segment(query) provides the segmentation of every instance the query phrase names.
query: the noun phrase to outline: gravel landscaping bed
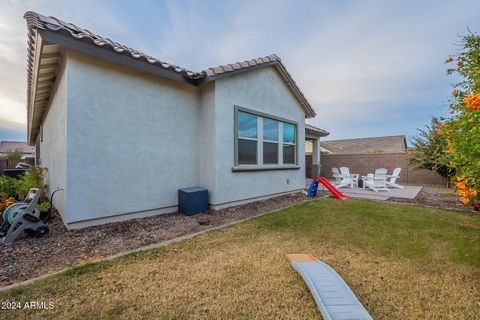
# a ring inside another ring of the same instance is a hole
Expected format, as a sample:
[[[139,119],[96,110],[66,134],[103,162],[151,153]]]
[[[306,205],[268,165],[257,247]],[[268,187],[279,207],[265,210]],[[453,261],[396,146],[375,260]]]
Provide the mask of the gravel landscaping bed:
[[[0,286],[4,286],[36,277],[83,263],[96,260],[130,250],[204,230],[300,203],[308,198],[301,192],[242,205],[204,213],[190,217],[179,213],[166,214],[152,217],[137,219],[68,231],[58,214],[54,214],[47,224],[50,229],[50,234],[42,238],[25,237],[17,239],[11,246],[1,246],[0,253]]]
[[[458,210],[467,211],[478,212],[473,210],[471,206],[465,206],[460,203],[458,196],[453,189],[445,188],[447,187],[429,186],[424,186],[419,193],[414,199],[397,198],[393,197],[386,199],[390,202],[405,203],[409,203],[428,206],[442,208],[454,209]]]

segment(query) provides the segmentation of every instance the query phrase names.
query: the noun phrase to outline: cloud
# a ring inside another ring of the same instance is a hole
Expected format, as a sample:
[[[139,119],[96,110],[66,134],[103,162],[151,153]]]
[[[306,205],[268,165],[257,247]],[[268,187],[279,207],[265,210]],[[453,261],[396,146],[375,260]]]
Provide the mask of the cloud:
[[[0,127],[11,123],[24,124],[26,116],[26,25],[22,16],[25,11],[32,10],[64,19],[164,60],[196,71],[213,66],[277,52],[319,115],[309,122],[329,130],[332,138],[395,134],[400,133],[413,134],[417,128],[428,122],[431,115],[442,115],[446,112],[449,83],[455,80],[445,76],[444,58],[456,49],[453,44],[468,26],[480,32],[479,3],[468,0],[453,3],[433,1],[301,1],[253,1],[144,1],[136,3],[128,1],[106,1],[84,0],[79,6],[77,0],[57,1],[38,0],[29,2],[4,1],[0,15],[0,61]]]
[[[362,2],[337,12],[324,12],[310,28],[311,32],[305,36],[306,42],[288,57],[288,63],[295,75],[302,75],[299,79],[299,83],[316,108],[318,116],[312,123],[324,127],[332,132],[332,138],[340,137],[344,138],[383,132],[387,134],[391,132],[411,134],[415,132],[415,125],[426,123],[432,114],[444,115],[447,108],[446,99],[452,79],[445,76],[444,58],[454,50],[452,44],[457,38],[457,34],[466,31],[465,26],[468,21],[474,21],[474,14],[456,10],[439,5],[418,4],[413,8],[410,2],[393,5],[389,2]],[[411,123],[412,114],[422,122]]]

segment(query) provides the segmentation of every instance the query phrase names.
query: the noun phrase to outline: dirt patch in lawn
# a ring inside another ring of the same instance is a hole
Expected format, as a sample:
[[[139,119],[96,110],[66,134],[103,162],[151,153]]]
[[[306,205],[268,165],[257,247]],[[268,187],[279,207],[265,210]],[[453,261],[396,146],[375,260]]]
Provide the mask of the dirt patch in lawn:
[[[93,261],[130,250],[219,226],[296,204],[306,200],[306,196],[302,193],[294,193],[265,200],[205,213],[189,217],[179,213],[168,214],[90,227],[78,230],[67,230],[58,214],[54,214],[47,224],[50,229],[50,234],[42,238],[24,237],[16,240],[11,246],[0,246],[0,286],[4,286],[50,273],[83,263]]]
[[[475,212],[471,206],[465,206],[461,204],[458,196],[455,192],[455,190],[444,187],[432,186],[424,186],[419,193],[414,199],[399,198],[393,197],[387,199],[387,201],[399,203],[408,203],[428,206],[432,207],[454,209],[458,210]]]

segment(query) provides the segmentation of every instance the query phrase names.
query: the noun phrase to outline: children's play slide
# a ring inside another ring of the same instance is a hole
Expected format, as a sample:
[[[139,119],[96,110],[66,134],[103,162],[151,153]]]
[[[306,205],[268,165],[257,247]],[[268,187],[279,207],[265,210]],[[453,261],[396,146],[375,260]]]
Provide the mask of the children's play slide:
[[[344,200],[348,198],[348,197],[343,194],[329,182],[323,177],[319,177],[314,179],[310,185],[307,193],[308,197],[312,197],[316,196],[318,189],[318,183],[322,183],[329,192],[336,198],[340,200]]]
[[[343,320],[347,319],[356,320],[374,320],[368,312],[338,273],[326,264],[316,259],[311,254],[286,254],[287,258],[294,269],[298,272],[305,282],[311,292],[318,307],[322,315],[325,320]]]

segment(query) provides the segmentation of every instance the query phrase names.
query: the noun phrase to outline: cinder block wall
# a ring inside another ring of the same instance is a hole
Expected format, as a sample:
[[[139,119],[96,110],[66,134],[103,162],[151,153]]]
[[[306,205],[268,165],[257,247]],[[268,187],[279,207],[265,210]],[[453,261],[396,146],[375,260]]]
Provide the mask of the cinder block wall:
[[[322,172],[326,178],[331,179],[332,177],[331,167],[349,167],[351,173],[357,173],[361,175],[365,175],[369,173],[373,173],[377,168],[386,168],[389,174],[393,173],[393,169],[399,167],[402,169],[398,183],[422,185],[437,185],[446,186],[446,180],[434,172],[426,170],[414,170],[408,168],[407,153],[395,153],[393,154],[361,154],[321,155],[321,160]]]

